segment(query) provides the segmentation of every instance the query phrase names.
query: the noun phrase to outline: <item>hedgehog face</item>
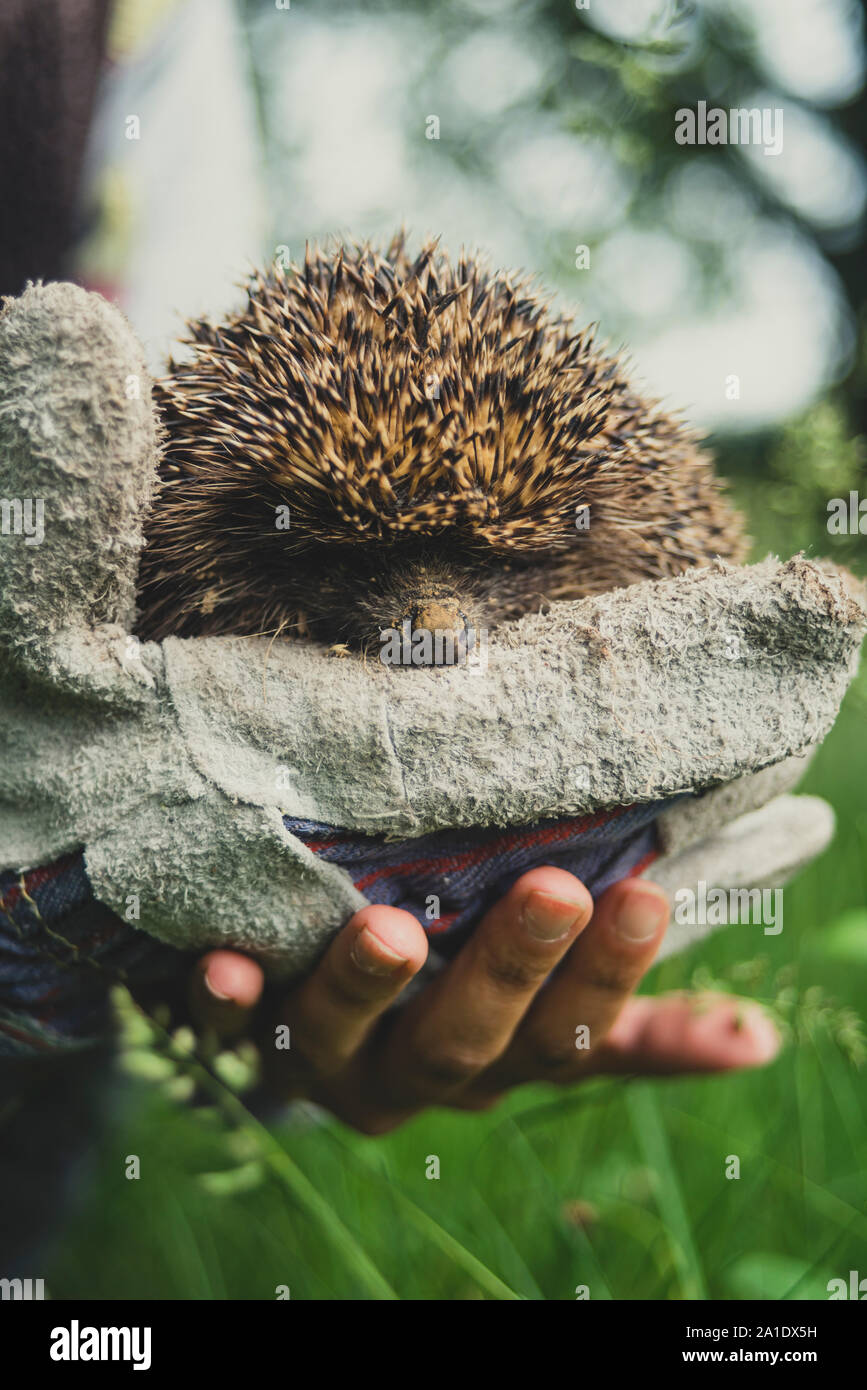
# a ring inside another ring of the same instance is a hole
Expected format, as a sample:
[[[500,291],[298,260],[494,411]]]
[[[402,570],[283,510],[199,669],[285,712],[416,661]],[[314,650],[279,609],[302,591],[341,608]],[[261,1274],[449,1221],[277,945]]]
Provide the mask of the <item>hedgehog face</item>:
[[[348,600],[343,619],[345,643],[369,654],[395,634],[427,632],[432,639],[430,662],[437,664],[453,664],[464,656],[477,631],[485,624],[484,601],[489,591],[471,568],[416,546],[383,559],[382,553],[369,556],[368,565],[339,572],[334,578]],[[307,614],[312,630],[327,639],[334,631],[333,614],[328,603]]]
[[[480,636],[507,618],[528,610],[528,568],[495,558],[486,560],[453,551],[445,538],[435,545],[423,541],[386,548],[370,548],[361,558],[351,552],[315,558],[318,568],[307,591],[297,599],[304,604],[304,625],[311,636],[323,642],[343,644],[373,657],[394,634],[428,632],[434,640],[430,647],[432,664],[450,664],[461,659]],[[547,574],[543,570],[538,577],[543,584]]]
[[[618,364],[530,293],[526,284],[462,258],[455,267],[430,244],[413,263],[397,239],[383,256],[366,247],[309,254],[303,269],[253,277],[245,309],[219,326],[202,321],[190,325],[191,356],[155,388],[165,433],[161,491],[146,525],[139,591],[141,636],[279,633],[369,651],[385,628],[442,630],[461,642],[469,632],[554,602],[676,572],[719,555],[737,560],[744,550],[735,520],[722,500],[708,461],[682,424],[633,392]]]

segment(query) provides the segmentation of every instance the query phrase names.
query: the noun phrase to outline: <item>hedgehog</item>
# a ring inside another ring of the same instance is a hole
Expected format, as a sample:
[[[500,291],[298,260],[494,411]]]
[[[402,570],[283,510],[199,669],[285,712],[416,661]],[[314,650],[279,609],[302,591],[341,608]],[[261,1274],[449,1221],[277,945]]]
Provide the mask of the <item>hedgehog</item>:
[[[528,612],[722,559],[738,562],[746,549],[740,519],[727,502],[710,460],[685,422],[630,386],[621,358],[597,346],[592,328],[578,331],[523,276],[494,271],[465,253],[454,264],[433,240],[412,259],[401,234],[382,252],[368,244],[307,249],[303,265],[251,274],[244,308],[217,325],[204,318],[188,324],[187,357],[154,386],[164,432],[158,497],[146,524],[138,594],[140,636],[254,635],[318,641],[342,653],[368,653],[389,632],[450,634],[459,644],[431,646],[431,662],[451,661],[466,639]]]

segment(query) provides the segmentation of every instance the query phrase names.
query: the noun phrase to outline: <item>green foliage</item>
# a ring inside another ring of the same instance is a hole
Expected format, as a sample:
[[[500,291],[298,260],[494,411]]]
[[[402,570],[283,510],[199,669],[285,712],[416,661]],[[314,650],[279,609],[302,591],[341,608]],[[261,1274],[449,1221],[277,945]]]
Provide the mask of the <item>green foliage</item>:
[[[755,468],[756,459],[750,448],[722,446],[721,461],[729,472],[733,496],[747,516],[756,559],[770,551],[786,556],[801,550],[848,566],[860,573],[867,573],[867,534],[829,534],[829,502],[837,497],[849,501],[850,490],[867,499],[867,441],[854,433],[843,402],[837,397],[820,401],[799,418],[786,424],[767,450],[764,467]],[[867,514],[862,518],[867,533]]]

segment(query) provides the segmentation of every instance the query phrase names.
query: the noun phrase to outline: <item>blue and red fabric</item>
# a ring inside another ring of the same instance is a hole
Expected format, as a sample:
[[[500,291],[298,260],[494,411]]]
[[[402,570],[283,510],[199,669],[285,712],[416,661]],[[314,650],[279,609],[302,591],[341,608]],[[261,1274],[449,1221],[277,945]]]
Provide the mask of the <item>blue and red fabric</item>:
[[[320,857],[344,867],[366,899],[403,908],[414,915],[447,954],[521,874],[540,863],[554,864],[576,874],[594,894],[631,873],[637,873],[652,861],[656,850],[655,821],[663,805],[659,802],[621,807],[570,819],[548,820],[507,830],[475,829],[440,831],[408,841],[390,842],[383,836],[366,836],[309,821],[284,818],[285,827]]]
[[[287,829],[317,855],[344,868],[360,891],[371,902],[391,904],[411,912],[430,934],[438,954],[451,955],[492,904],[529,868],[542,863],[556,865],[575,873],[595,896],[620,878],[640,873],[657,855],[655,820],[671,801],[624,806],[584,816],[507,829],[469,829],[445,831],[398,842],[303,820],[283,818]],[[81,1048],[105,1037],[110,1021],[108,991],[119,981],[136,990],[177,979],[189,956],[154,939],[133,924],[122,920],[94,899],[81,850],[24,873],[9,871],[0,874],[0,1055],[23,1055]]]

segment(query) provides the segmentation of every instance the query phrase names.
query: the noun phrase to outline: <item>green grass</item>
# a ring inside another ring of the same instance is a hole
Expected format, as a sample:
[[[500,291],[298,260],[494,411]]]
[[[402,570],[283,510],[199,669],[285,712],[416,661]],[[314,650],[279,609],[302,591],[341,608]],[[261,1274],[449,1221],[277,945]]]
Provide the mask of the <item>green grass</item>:
[[[169,1097],[160,1081],[132,1078],[113,1130],[102,1144],[95,1174],[48,1276],[52,1297],[120,1298],[271,1299],[287,1284],[293,1298],[572,1299],[581,1284],[596,1298],[826,1298],[826,1282],[855,1268],[867,1276],[867,1067],[859,1070],[851,1056],[852,1020],[826,1001],[867,1016],[867,918],[865,886],[867,680],[862,676],[848,696],[834,731],[815,759],[804,788],[833,802],[840,822],[834,846],[785,891],[785,930],[768,938],[752,926],[733,927],[653,973],[646,985],[652,991],[689,985],[697,968],[759,997],[777,997],[792,1021],[792,1040],[774,1066],[749,1075],[624,1085],[604,1081],[566,1092],[528,1088],[481,1117],[432,1110],[383,1140],[364,1139],[331,1120],[316,1124],[303,1112],[270,1132],[249,1121],[234,1096],[195,1110]],[[123,1160],[132,1153],[141,1157],[141,1179],[126,1180]],[[740,1179],[724,1178],[728,1155],[740,1156]],[[430,1154],[440,1160],[440,1179],[425,1177]]]

